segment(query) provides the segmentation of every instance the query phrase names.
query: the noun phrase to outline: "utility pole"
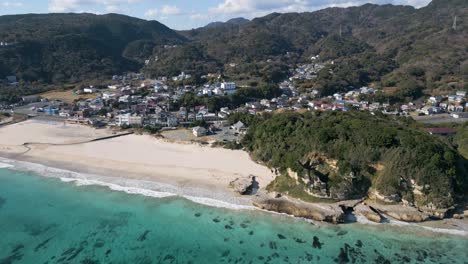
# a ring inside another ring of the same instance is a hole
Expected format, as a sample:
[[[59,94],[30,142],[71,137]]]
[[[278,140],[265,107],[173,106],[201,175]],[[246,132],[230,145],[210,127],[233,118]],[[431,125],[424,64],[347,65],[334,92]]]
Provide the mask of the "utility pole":
[[[457,28],[457,16],[455,16],[454,18],[453,27],[452,25],[453,30],[456,30]]]

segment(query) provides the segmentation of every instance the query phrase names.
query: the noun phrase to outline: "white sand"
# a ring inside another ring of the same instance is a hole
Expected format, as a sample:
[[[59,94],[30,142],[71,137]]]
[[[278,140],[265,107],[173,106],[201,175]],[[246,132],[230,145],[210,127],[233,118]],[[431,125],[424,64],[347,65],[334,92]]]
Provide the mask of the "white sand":
[[[247,153],[243,151],[235,151],[192,144],[180,144],[166,142],[147,135],[132,135],[84,144],[58,146],[54,145],[28,145],[31,149],[24,154],[18,155],[26,150],[21,144],[29,142],[51,143],[55,144],[84,142],[94,138],[110,135],[110,131],[104,130],[96,130],[86,126],[30,121],[0,128],[0,151],[15,159],[35,162],[55,167],[81,172],[165,183],[187,188],[200,188],[215,192],[224,191],[231,195],[235,195],[228,188],[229,183],[238,177],[252,175],[256,176],[261,188],[266,186],[275,177],[269,169],[252,161]]]
[[[63,122],[29,120],[27,121],[10,125],[0,128],[0,145],[17,146],[27,142],[46,143],[50,143],[54,144],[61,143],[72,143],[81,142],[96,138],[105,136],[111,133],[107,130],[98,130],[85,126],[73,124],[67,124]]]

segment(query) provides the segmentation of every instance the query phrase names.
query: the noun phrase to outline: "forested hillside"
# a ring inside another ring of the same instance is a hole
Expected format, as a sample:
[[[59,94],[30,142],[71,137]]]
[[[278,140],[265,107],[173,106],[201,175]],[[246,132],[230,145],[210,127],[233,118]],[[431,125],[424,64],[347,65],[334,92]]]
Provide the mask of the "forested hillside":
[[[144,61],[153,54],[153,50],[165,45],[181,44],[185,42],[185,38],[163,25],[155,21],[149,21],[113,14],[99,16],[91,14],[47,14],[45,15],[26,15],[0,16],[0,41],[10,43],[5,47],[0,47],[0,76],[16,75],[20,81],[29,82],[54,83],[80,81],[84,79],[96,79],[127,71],[138,71],[142,66]]]
[[[360,198],[373,195],[386,202],[406,202],[421,208],[448,208],[467,195],[468,171],[466,159],[459,154],[454,147],[417,127],[411,119],[390,117],[361,112],[308,112],[303,114],[295,113],[277,114],[251,122],[251,127],[242,144],[250,151],[253,158],[278,170],[281,174],[270,187],[271,190],[288,192],[300,188],[302,192],[315,197],[330,198],[339,200]]]
[[[468,89],[468,1],[460,0],[435,0],[426,7],[419,9],[407,6],[377,5],[367,4],[359,7],[341,8],[330,8],[310,13],[271,14],[241,25],[229,25],[213,28],[204,28],[183,32],[186,37],[200,44],[200,53],[224,63],[236,62],[241,64],[258,63],[269,59],[274,63],[290,65],[299,62],[307,62],[311,56],[319,54],[323,60],[334,60],[335,64],[322,72],[314,86],[328,94],[341,90],[347,90],[351,86],[366,85],[375,82],[376,87],[395,88],[395,97],[417,97],[425,89]],[[453,22],[457,15],[457,26],[453,29]]]

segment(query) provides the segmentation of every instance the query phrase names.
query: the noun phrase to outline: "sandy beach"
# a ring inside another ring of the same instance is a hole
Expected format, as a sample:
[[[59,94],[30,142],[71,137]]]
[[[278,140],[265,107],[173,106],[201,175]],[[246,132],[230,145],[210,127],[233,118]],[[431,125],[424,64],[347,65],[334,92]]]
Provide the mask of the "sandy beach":
[[[81,173],[100,175],[117,178],[169,184],[187,190],[191,190],[189,194],[204,197],[222,199],[229,202],[235,199],[239,203],[247,204],[246,198],[242,198],[229,188],[229,183],[239,177],[255,176],[261,188],[266,186],[275,177],[269,169],[252,161],[247,153],[243,151],[236,151],[195,144],[182,144],[172,143],[147,135],[129,135],[111,139],[93,142],[83,143],[94,139],[113,135],[112,131],[104,129],[97,130],[87,126],[67,124],[58,122],[30,120],[0,128],[0,156],[17,160],[37,163],[56,168],[64,169]],[[25,147],[23,143],[31,143]]]

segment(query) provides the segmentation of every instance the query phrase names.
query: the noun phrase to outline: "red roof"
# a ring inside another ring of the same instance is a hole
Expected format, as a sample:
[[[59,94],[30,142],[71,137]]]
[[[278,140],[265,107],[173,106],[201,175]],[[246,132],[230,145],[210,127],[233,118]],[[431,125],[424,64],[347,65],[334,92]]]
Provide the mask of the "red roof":
[[[428,133],[433,134],[438,134],[442,135],[453,134],[457,133],[455,132],[457,131],[451,128],[427,128],[425,129]]]

